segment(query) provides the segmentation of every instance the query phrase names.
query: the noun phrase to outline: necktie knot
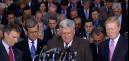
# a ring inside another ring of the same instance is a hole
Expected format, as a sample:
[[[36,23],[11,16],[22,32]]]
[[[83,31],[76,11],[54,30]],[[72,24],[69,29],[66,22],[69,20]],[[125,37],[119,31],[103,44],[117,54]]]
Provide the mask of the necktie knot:
[[[114,41],[112,39],[111,44],[111,46],[114,47]]]
[[[31,42],[33,46],[34,42],[34,41]]]

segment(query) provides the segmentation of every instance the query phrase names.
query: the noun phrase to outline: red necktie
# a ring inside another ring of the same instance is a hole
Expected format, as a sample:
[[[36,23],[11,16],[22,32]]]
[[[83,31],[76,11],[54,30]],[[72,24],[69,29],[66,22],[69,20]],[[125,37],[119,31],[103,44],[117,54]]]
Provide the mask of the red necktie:
[[[9,47],[9,61],[14,61],[14,56],[13,51],[11,47]]]

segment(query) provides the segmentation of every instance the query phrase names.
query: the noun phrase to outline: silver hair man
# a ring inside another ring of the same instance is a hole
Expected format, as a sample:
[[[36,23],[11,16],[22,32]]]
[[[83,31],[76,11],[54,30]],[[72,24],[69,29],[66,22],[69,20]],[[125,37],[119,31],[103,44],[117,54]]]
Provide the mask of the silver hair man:
[[[64,19],[66,20],[61,21],[59,25],[60,28],[68,27],[75,28],[75,22],[69,19]]]
[[[59,25],[60,29],[60,34],[62,38],[65,43],[69,43],[73,41],[75,34],[75,25],[74,21],[68,19],[64,19],[66,20],[61,21]]]

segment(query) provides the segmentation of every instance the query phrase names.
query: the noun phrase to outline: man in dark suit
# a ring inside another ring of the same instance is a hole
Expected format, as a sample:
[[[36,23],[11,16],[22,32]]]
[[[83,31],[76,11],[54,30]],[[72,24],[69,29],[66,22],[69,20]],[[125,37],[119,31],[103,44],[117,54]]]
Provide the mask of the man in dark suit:
[[[105,5],[99,8],[100,12],[100,20],[104,20],[104,21],[109,17],[113,15],[112,7],[113,3],[112,0],[107,0],[105,3]]]
[[[118,18],[116,17],[110,17],[110,19],[109,17],[105,23],[106,31],[109,38],[109,39],[103,42],[102,43],[100,46],[100,47],[99,51],[100,49],[99,53],[100,51],[100,56],[102,60],[103,61],[128,61],[128,57],[127,59],[128,55],[127,56],[128,52],[128,42],[127,38],[124,37],[120,35],[119,30],[120,32],[120,23]]]
[[[83,4],[83,10],[79,11],[81,14],[83,21],[85,21],[89,19],[91,19],[91,11],[92,13],[91,2],[89,1],[84,1]]]
[[[94,23],[90,20],[87,21],[86,20],[83,28],[83,29],[80,34],[81,38],[89,40],[89,43],[93,42],[90,40],[91,36],[91,33],[94,27],[93,24]]]
[[[121,28],[120,33],[123,34],[129,31],[126,30],[128,29],[127,24],[128,26],[127,22],[128,24],[128,20],[127,20],[125,15],[123,14],[122,13],[122,8],[120,3],[114,3],[113,6],[112,10],[113,8],[113,12],[114,16],[117,16],[120,22]]]
[[[77,52],[77,54],[75,58],[76,61],[92,61],[93,59],[92,58],[92,54],[90,48],[90,47],[87,40],[85,40],[75,37],[75,24],[72,20],[66,19],[62,21],[61,21],[59,25],[60,29],[60,36],[62,37],[56,38],[56,37],[49,41],[48,42],[48,49],[54,48],[58,48],[58,47],[62,49],[62,50],[66,48],[69,48],[70,49],[72,53]]]
[[[79,10],[82,9],[81,2],[78,0],[70,0],[69,2],[68,9],[75,9]]]
[[[41,51],[44,44],[43,41],[39,40],[38,38],[38,34],[39,30],[37,21],[31,18],[32,19],[28,19],[26,22],[26,25],[25,25],[27,32],[27,38],[20,42],[15,45],[15,47],[16,47],[22,51],[23,53],[23,60],[26,61],[32,61],[34,59],[36,61],[39,59],[35,58],[39,53],[40,55],[40,51]]]
[[[68,15],[68,5],[67,1],[65,1],[63,0],[60,5],[61,6],[59,10],[58,11],[59,14],[63,14],[66,18]]]
[[[20,37],[20,33],[21,31],[19,26],[15,24],[10,24],[10,26],[9,24],[5,30],[4,34],[4,38],[0,41],[0,61],[24,61],[22,59],[22,55],[21,51],[13,47],[16,42],[18,42],[18,38]]]
[[[97,9],[96,9],[92,11],[91,16],[92,14],[92,19],[94,27],[101,26],[103,26],[104,21],[102,20],[100,20],[100,11]]]
[[[58,22],[57,24],[57,18],[55,17],[50,17],[48,21],[48,25],[49,27],[45,30],[44,31],[44,38],[45,40],[49,40],[53,38],[53,36],[56,36],[57,34],[57,26]]]
[[[94,0],[93,4],[93,8],[98,8],[103,6],[104,4],[102,0]]]

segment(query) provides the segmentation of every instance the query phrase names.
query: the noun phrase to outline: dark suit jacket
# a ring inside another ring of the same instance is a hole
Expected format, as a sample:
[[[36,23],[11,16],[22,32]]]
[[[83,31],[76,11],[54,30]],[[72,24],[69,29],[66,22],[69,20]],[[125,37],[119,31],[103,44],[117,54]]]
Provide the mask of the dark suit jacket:
[[[0,40],[0,61],[9,61],[8,55],[4,46]],[[23,59],[21,51],[15,48],[13,48],[14,55],[15,61],[24,61],[21,59]]]
[[[84,9],[81,9],[79,12],[80,16],[81,15],[83,22],[81,23],[85,23],[85,22],[87,19],[86,20]],[[91,16],[92,10],[93,9],[89,8],[89,15],[88,19],[92,19],[91,18]]]
[[[31,56],[30,49],[29,51],[28,39],[26,39],[16,44],[15,47],[19,49],[23,52],[23,57],[24,61],[32,61]],[[41,49],[42,51],[43,45],[44,47],[43,41],[39,40],[38,39],[37,48],[36,55],[40,54]],[[37,58],[36,61],[38,61]]]
[[[52,39],[54,35],[52,33],[50,28],[49,28],[45,30],[44,31],[44,40],[48,41],[48,40]]]
[[[78,6],[74,7],[78,10],[82,9],[81,2],[78,2],[76,5]],[[69,7],[68,5],[68,9],[72,9],[72,5],[69,1],[70,5]]]
[[[96,7],[96,3],[94,1],[92,4],[92,8],[94,9],[99,8],[99,7]],[[105,5],[104,4],[103,2],[100,2],[100,8],[101,7]]]
[[[78,61],[92,61],[93,59],[92,60],[92,55],[90,47],[87,41],[88,40],[85,40],[75,37],[71,47],[71,50],[74,51],[72,52],[77,51],[77,57],[75,59]],[[54,37],[52,40],[48,41],[48,49],[54,48],[58,48],[58,47],[62,49],[64,49],[64,44],[63,40],[59,37]]]
[[[126,38],[122,36],[121,35],[117,43],[113,56],[112,61],[128,61],[128,57],[127,59],[128,55],[128,42],[127,38]],[[101,60],[102,61],[109,61],[109,40],[105,40],[107,41],[102,42],[102,44],[100,44],[100,46],[99,50],[100,54],[99,53]]]
[[[127,25],[128,27],[128,20],[127,20],[125,15],[122,15],[122,20],[120,33],[123,34],[126,32],[128,32],[128,30],[126,29],[128,29]]]
[[[99,8],[100,12],[100,20],[104,20],[104,23],[106,21],[108,17],[113,16],[113,12],[112,9],[107,8],[109,9],[107,10],[106,6],[103,6]]]

